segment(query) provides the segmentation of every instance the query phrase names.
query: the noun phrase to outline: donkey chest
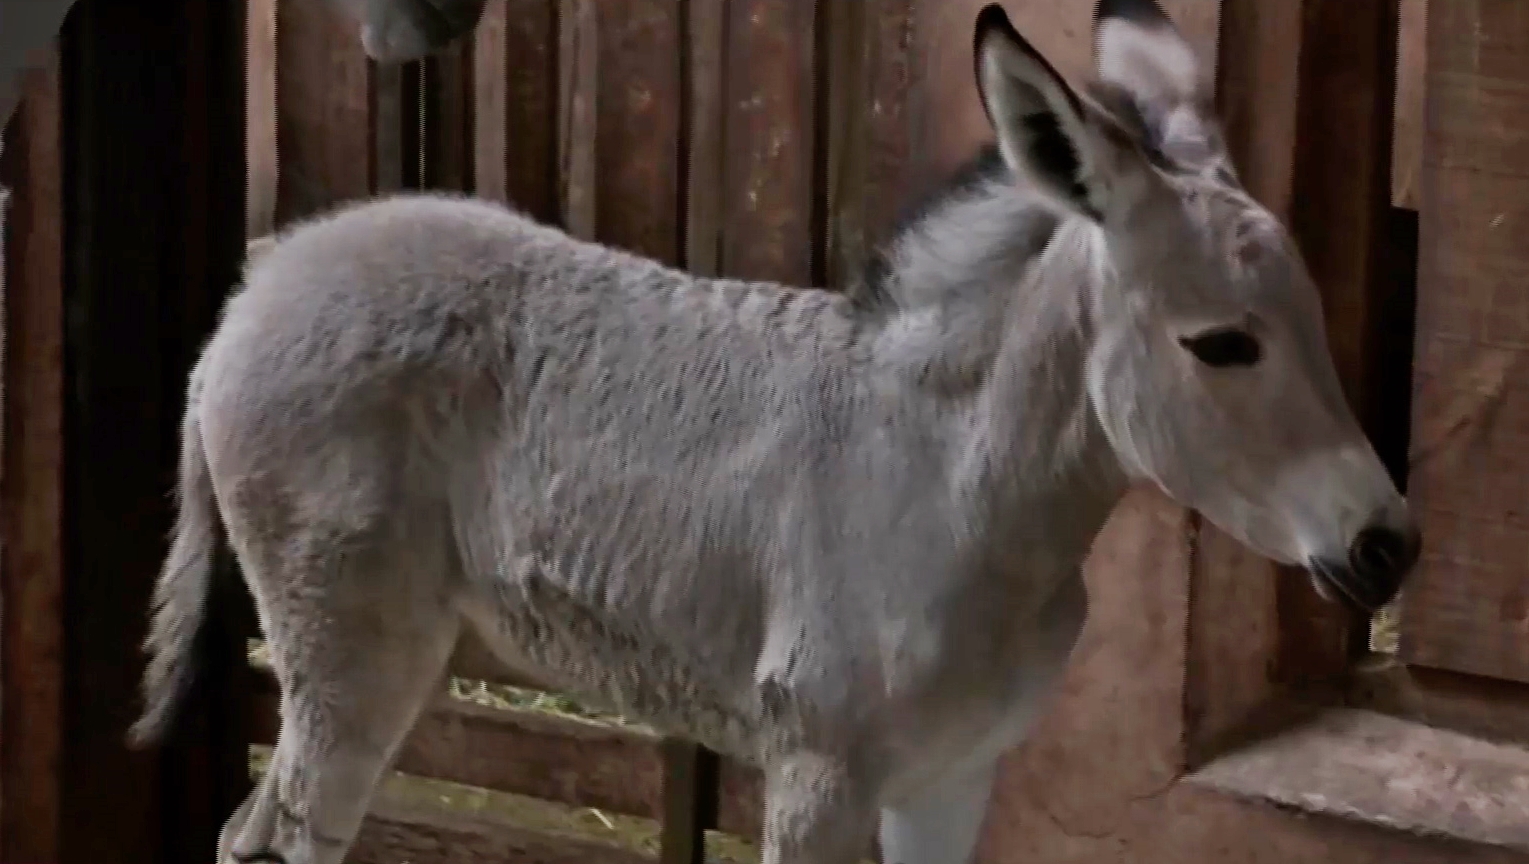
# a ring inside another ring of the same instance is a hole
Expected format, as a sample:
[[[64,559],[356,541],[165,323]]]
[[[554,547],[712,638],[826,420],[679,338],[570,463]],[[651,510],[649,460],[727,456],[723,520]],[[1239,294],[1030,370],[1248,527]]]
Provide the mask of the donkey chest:
[[[1017,631],[1000,654],[948,658],[946,662],[965,667],[930,681],[928,686],[910,699],[911,707],[892,720],[887,743],[895,766],[886,788],[892,798],[984,766],[1024,740],[1054,700],[1087,616],[1087,599],[1081,577],[1065,579],[1051,599],[1027,622],[1016,622]]]

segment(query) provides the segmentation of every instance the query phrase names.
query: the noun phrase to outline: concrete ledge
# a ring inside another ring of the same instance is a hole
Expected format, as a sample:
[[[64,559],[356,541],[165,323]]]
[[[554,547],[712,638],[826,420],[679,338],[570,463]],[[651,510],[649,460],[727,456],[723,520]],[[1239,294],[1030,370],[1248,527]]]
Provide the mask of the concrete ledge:
[[[1529,748],[1496,743],[1367,711],[1339,709],[1219,758],[1185,778],[1184,782],[1239,798],[1425,836],[1434,836],[1486,847],[1529,854]]]

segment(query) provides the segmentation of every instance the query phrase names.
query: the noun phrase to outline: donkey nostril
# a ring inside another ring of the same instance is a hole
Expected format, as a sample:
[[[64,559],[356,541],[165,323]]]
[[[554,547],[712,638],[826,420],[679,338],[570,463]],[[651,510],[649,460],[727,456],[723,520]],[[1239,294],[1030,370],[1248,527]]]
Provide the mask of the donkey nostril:
[[[1404,532],[1382,527],[1373,527],[1362,530],[1352,544],[1350,551],[1350,565],[1357,574],[1369,578],[1392,578],[1400,576],[1412,566],[1418,555],[1419,543],[1415,531]]]

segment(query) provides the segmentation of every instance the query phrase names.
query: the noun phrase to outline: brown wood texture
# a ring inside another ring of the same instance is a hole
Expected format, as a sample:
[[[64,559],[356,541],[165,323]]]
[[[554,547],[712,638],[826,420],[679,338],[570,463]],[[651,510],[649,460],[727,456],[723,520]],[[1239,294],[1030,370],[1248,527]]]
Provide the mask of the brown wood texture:
[[[475,84],[476,60],[476,39],[463,39],[454,42],[437,54],[425,59],[420,66],[422,88],[420,114],[423,135],[418,156],[421,164],[419,185],[423,188],[470,192],[475,188],[476,121],[475,108],[477,97]]]
[[[1402,656],[1412,664],[1529,682],[1529,592],[1522,571],[1529,554],[1529,525],[1524,518],[1529,479],[1529,389],[1525,389],[1523,342],[1529,333],[1529,253],[1521,236],[1529,218],[1529,7],[1507,0],[1454,0],[1430,3],[1428,27],[1427,125],[1422,182],[1413,455],[1411,493],[1423,521],[1425,552],[1420,570],[1406,592],[1402,621]]]
[[[818,178],[816,113],[814,77],[817,4],[778,0],[729,0],[727,14],[724,72],[722,206],[723,229],[721,270],[725,275],[806,284],[813,283],[817,261],[815,237]]]
[[[405,108],[405,75],[417,75],[417,64],[381,65],[368,61],[352,24],[333,4],[294,0],[277,0],[276,51],[277,148],[279,155],[279,179],[274,221],[279,225],[376,191],[401,188],[407,167],[418,154],[406,151],[405,118],[418,108]]]
[[[166,548],[186,376],[223,296],[238,279],[245,231],[244,5],[190,1],[146,5],[87,0],[74,8],[62,33],[65,179],[66,297],[63,532],[65,553],[62,795],[60,862],[110,861],[150,864],[204,861],[248,780],[231,678],[239,662],[220,612],[204,633],[200,681],[187,696],[174,732],[157,752],[129,752],[123,738],[140,705],[141,643],[151,589]]]
[[[1369,709],[1433,727],[1449,729],[1479,738],[1522,745],[1529,744],[1529,684],[1406,665],[1394,657],[1377,656],[1361,666],[1349,685],[1344,699],[1347,705]]]
[[[406,773],[539,798],[579,807],[592,807],[630,815],[656,818],[661,811],[664,766],[658,738],[642,732],[547,715],[535,711],[495,709],[444,697],[422,716],[401,750],[395,769]],[[256,698],[253,743],[274,743],[277,726],[276,696],[267,682]]]
[[[555,223],[559,220],[559,176],[557,154],[558,110],[558,0],[490,0],[474,37],[474,187],[477,194],[511,203],[539,220]]]
[[[545,833],[452,812],[445,809],[383,799],[364,823],[356,842],[346,859],[349,864],[480,864],[484,862],[514,862],[518,864],[652,864],[654,859],[614,845],[572,837]]]
[[[618,4],[578,2],[594,20],[592,36],[593,68],[584,76],[593,110],[594,185],[593,194],[594,238],[674,265],[682,260],[684,236],[681,163],[685,93],[681,60],[684,35],[682,4],[671,0],[631,0]]]
[[[0,216],[6,245],[0,282],[4,287],[3,459],[0,463],[0,595],[5,600],[0,609],[0,861],[57,861],[60,853],[63,733],[65,548],[63,542],[64,282],[63,143],[59,70],[56,54],[44,69],[29,75],[0,160],[0,185],[13,189],[8,212]]]
[[[1416,210],[1419,205],[1419,176],[1421,172],[1424,118],[1424,83],[1427,61],[1427,34],[1426,29],[1428,0],[1400,0],[1394,140],[1392,170],[1393,204],[1402,208]]]
[[[279,0],[248,0],[246,51],[246,145],[247,179],[246,189],[247,237],[256,238],[270,234],[275,226],[279,177],[277,82],[277,29]]]

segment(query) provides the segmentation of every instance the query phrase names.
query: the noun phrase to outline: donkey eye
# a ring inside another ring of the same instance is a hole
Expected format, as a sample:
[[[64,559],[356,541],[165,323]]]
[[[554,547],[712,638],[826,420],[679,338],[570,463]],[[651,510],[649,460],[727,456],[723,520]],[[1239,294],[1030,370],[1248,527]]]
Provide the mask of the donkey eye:
[[[1200,361],[1211,367],[1251,366],[1257,363],[1261,357],[1261,347],[1257,339],[1246,331],[1234,329],[1225,329],[1190,337],[1181,337],[1179,341],[1186,348]]]

